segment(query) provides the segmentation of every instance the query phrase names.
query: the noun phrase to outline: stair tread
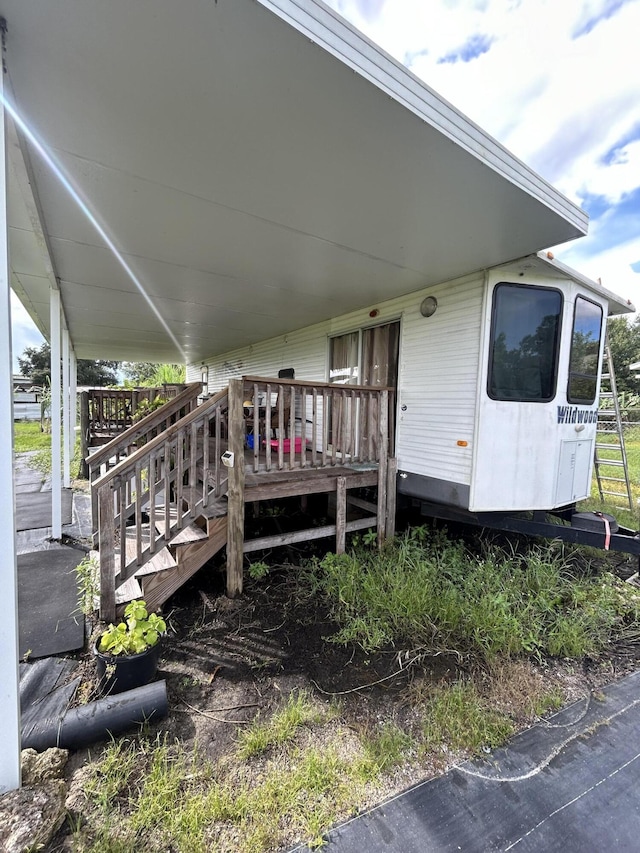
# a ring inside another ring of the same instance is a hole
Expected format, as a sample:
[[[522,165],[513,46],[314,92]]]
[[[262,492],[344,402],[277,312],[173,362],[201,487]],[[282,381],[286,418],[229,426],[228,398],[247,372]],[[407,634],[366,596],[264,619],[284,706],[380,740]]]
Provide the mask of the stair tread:
[[[134,576],[135,578],[151,574],[155,574],[162,571],[176,567],[177,563],[168,548],[164,547],[161,550],[154,554],[152,558],[145,563],[142,567],[135,572]]]
[[[190,522],[181,529],[175,532],[168,543],[170,546],[187,545],[207,538],[207,533],[194,522]],[[155,526],[157,530],[161,535],[166,536],[166,524],[164,506],[158,508],[159,511],[154,519]],[[170,506],[170,524],[177,521],[178,515],[176,506]]]
[[[171,546],[186,545],[209,538],[208,537],[206,531],[202,530],[198,525],[192,522],[177,532],[171,539],[169,543]]]
[[[128,563],[137,558],[137,548],[136,543],[137,535],[135,526],[126,527],[125,537],[126,559]],[[143,542],[148,542],[149,538],[150,528],[149,524],[143,524],[141,527]],[[118,553],[120,549],[116,549],[116,553]]]
[[[122,583],[115,591],[115,601],[116,605],[127,603],[135,599],[142,598],[142,589],[135,577],[131,577]]]
[[[156,511],[154,515],[154,522],[156,529],[161,535],[165,535],[166,531],[165,514],[165,505],[160,505],[156,507]],[[174,505],[170,505],[169,510],[170,524],[177,520],[177,507]]]
[[[200,515],[208,519],[225,516],[228,512],[228,503],[226,497],[222,497],[212,501],[205,507],[200,510]]]

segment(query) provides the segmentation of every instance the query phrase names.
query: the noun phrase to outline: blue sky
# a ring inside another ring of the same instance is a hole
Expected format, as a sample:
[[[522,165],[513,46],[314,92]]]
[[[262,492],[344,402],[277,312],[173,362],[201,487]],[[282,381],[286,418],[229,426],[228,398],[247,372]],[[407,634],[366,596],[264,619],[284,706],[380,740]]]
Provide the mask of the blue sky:
[[[555,256],[640,306],[640,67],[637,44],[640,33],[640,0],[328,0],[328,4],[505,146],[589,213],[591,219],[588,237],[554,249]]]
[[[637,44],[640,33],[640,0],[327,0],[328,4],[488,132],[590,214],[591,220],[588,237],[554,249],[555,256],[640,306],[640,67]],[[14,356],[42,340],[20,303],[13,298]]]

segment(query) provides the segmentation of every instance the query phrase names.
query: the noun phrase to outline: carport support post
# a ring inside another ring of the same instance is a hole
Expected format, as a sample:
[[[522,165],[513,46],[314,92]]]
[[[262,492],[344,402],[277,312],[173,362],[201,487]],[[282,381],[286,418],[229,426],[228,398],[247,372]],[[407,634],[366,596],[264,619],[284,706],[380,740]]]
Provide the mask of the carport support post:
[[[62,368],[63,420],[62,438],[63,450],[63,482],[64,488],[69,488],[71,484],[70,469],[71,456],[69,437],[71,426],[70,401],[70,358],[69,331],[65,328],[62,333]]]
[[[70,390],[69,394],[70,412],[70,428],[68,436],[70,457],[72,462],[75,454],[76,438],[77,412],[77,360],[73,346],[71,346],[70,357]]]
[[[62,534],[61,527],[61,492],[62,488],[61,465],[61,354],[61,314],[60,291],[50,287],[50,322],[51,344],[51,457],[52,467],[51,478],[52,500],[52,539],[59,540]]]
[[[3,729],[3,742],[0,751],[0,793],[21,787],[20,752],[21,740],[19,700],[17,570],[13,468],[13,414],[11,320],[8,252],[6,135],[4,101],[4,75],[0,67],[0,431],[4,438],[0,445],[0,481],[2,485],[0,504],[0,540],[3,546],[3,557],[0,561],[0,599],[3,605],[0,623],[0,717]],[[4,19],[0,19],[3,44],[6,26]]]

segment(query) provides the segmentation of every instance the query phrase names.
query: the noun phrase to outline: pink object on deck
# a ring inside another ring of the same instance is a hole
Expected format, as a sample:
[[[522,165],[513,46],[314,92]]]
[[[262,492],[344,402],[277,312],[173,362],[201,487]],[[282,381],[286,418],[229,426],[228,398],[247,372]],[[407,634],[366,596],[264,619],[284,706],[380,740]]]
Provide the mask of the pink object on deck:
[[[291,440],[287,438],[282,440],[281,442],[277,439],[270,440],[270,444],[272,451],[278,451],[280,443],[282,443],[284,453],[289,453],[290,451]],[[297,436],[294,440],[294,449],[295,453],[300,453],[302,449],[303,438]]]

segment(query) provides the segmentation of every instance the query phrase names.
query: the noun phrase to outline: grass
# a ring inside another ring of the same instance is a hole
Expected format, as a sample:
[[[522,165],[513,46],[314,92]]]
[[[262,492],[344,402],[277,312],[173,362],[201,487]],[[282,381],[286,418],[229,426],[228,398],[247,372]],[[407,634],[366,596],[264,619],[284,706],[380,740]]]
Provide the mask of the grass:
[[[598,573],[572,566],[571,551],[555,543],[531,546],[524,554],[488,546],[480,556],[469,551],[462,542],[449,541],[443,534],[435,533],[428,542],[420,542],[419,527],[379,551],[360,546],[341,556],[331,554],[310,566],[310,594],[323,594],[339,629],[331,639],[339,644],[357,643],[368,653],[390,646],[420,654],[448,653],[489,663],[499,657],[526,655],[576,657],[593,654],[606,647],[622,630],[638,623],[638,608],[620,581],[608,572]]]
[[[375,729],[360,730],[345,726],[335,703],[324,704],[305,690],[297,691],[284,699],[268,719],[256,719],[248,734],[239,733],[235,749],[213,763],[195,748],[189,752],[180,742],[169,743],[166,738],[143,736],[111,742],[94,763],[85,768],[81,786],[85,806],[71,815],[72,849],[77,853],[114,853],[136,849],[154,853],[170,849],[176,853],[202,853],[211,849],[260,853],[289,846],[299,839],[313,847],[321,846],[328,827],[354,813],[358,805],[375,798],[380,780],[406,761],[429,760],[430,754],[446,755],[448,760],[465,755],[474,755],[503,744],[516,728],[513,716],[499,706],[501,696],[517,709],[527,707],[527,720],[533,706],[557,707],[557,691],[523,664],[504,664],[491,679],[486,672],[460,679],[448,686],[413,682],[406,695],[414,710],[415,723],[409,729],[390,720]]]
[[[507,716],[486,706],[472,681],[459,681],[450,686],[438,688],[434,694],[425,712],[423,722],[423,749],[440,748],[444,746],[451,750],[463,750],[476,755],[484,748],[494,748],[503,744],[514,732],[513,723]]]
[[[313,703],[308,691],[298,691],[290,694],[285,705],[274,714],[268,722],[256,720],[248,729],[240,731],[238,739],[238,753],[241,758],[245,759],[265,752],[272,747],[281,745],[292,740],[302,726],[325,722],[330,718],[331,714],[330,710],[319,707]]]
[[[590,498],[579,505],[579,510],[601,511],[614,516],[620,524],[635,531],[640,529],[640,427],[632,427],[625,430],[625,445],[633,504],[632,510],[625,506],[618,506],[620,502],[610,496],[604,501],[600,500],[596,477],[594,473]],[[603,466],[602,473],[616,477],[621,477],[620,469]],[[612,437],[611,441],[618,440]],[[600,436],[599,441],[604,440]]]
[[[14,448],[15,452],[21,452],[50,450],[51,444],[51,437],[50,433],[41,432],[39,422],[25,421],[14,421]]]
[[[187,853],[220,849],[234,849],[255,853],[279,847],[293,834],[306,839],[314,846],[322,843],[322,834],[340,813],[348,813],[361,795],[365,781],[375,778],[379,772],[365,757],[350,760],[340,755],[339,742],[329,742],[322,747],[297,747],[289,737],[283,752],[269,759],[262,767],[256,779],[248,780],[241,761],[222,767],[213,765],[194,751],[191,755],[161,739],[142,739],[138,741],[114,742],[104,750],[98,762],[92,766],[84,787],[84,795],[95,807],[84,821],[74,821],[74,851],[109,851],[142,849],[150,853],[169,849]]]

